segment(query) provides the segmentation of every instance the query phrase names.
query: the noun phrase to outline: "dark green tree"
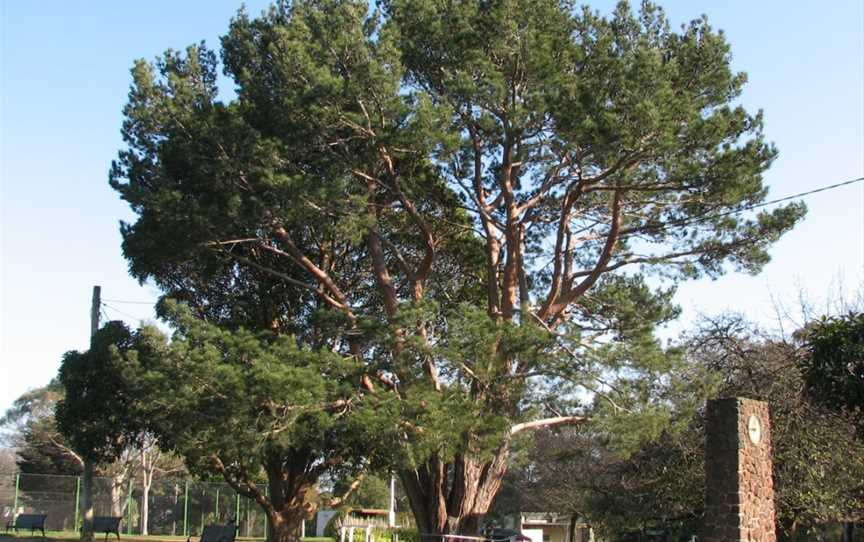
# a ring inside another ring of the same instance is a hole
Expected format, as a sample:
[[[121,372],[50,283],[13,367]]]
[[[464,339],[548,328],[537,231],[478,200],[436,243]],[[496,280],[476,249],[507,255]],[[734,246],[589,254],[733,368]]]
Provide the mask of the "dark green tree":
[[[111,463],[120,456],[127,447],[135,443],[139,435],[135,393],[124,374],[127,370],[123,353],[133,347],[136,336],[120,321],[111,321],[97,331],[92,338],[90,349],[84,352],[70,351],[64,355],[59,372],[58,379],[63,389],[63,396],[56,404],[55,417],[58,430],[67,440],[70,446],[81,458],[83,465],[82,490],[82,514],[83,518],[82,539],[89,540],[93,537],[92,483],[95,465]]]
[[[807,346],[807,354],[800,358],[800,364],[809,393],[813,400],[820,404],[858,420],[857,424],[859,440],[864,439],[864,375],[864,314],[851,312],[843,316],[834,318],[824,318],[807,326],[800,334]],[[851,542],[853,537],[854,521],[845,521],[843,535],[844,542]]]
[[[809,391],[814,399],[831,408],[848,412],[857,416],[859,420],[864,419],[864,313],[851,313],[837,318],[824,318],[807,326],[801,333],[807,345],[808,354],[802,358],[802,367]],[[864,421],[860,424],[863,438],[864,436]]]
[[[659,399],[670,380],[658,378],[675,364],[651,335],[654,328],[678,315],[670,303],[676,281],[737,269],[756,273],[768,260],[767,247],[801,218],[804,206],[795,204],[750,216],[741,213],[766,198],[762,175],[777,153],[762,136],[762,117],[734,105],[747,78],[730,70],[730,51],[724,37],[701,18],[673,32],[660,9],[646,1],[637,15],[623,2],[609,19],[555,0],[451,3],[442,1],[393,0],[372,11],[365,1],[281,2],[254,20],[241,11],[222,40],[222,70],[234,81],[237,98],[225,104],[217,98],[217,55],[202,46],[136,66],[122,134],[127,145],[112,168],[111,182],[138,216],[123,228],[124,252],[137,279],[154,281],[213,321],[293,334],[306,344],[352,356],[362,365],[361,388],[379,402],[383,419],[400,419],[390,430],[394,462],[422,533],[476,532],[501,485],[513,439],[524,431],[583,420],[583,412],[557,403],[579,391],[596,394],[600,431],[614,432],[621,443],[659,432],[669,417]],[[650,274],[668,281],[662,290],[646,286]]]
[[[367,425],[357,384],[359,366],[355,359],[326,350],[314,350],[299,346],[294,337],[269,331],[249,331],[241,327],[233,330],[211,324],[193,316],[191,310],[167,302],[163,308],[177,332],[169,343],[155,328],[140,331],[135,349],[129,356],[129,366],[134,368],[127,377],[139,389],[146,429],[158,438],[159,446],[178,452],[193,473],[203,476],[220,475],[240,494],[256,502],[268,516],[268,540],[281,542],[298,539],[300,523],[315,511],[314,489],[321,476],[353,475],[370,465],[372,454],[367,451],[375,440],[375,427]],[[346,494],[328,500],[335,506]]]

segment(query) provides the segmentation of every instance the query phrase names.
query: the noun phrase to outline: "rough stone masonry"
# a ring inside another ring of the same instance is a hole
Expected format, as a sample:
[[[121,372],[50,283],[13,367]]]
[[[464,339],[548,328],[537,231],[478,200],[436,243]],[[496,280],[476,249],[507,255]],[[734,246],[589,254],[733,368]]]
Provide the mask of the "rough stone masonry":
[[[776,542],[772,458],[769,411],[767,403],[743,398],[728,398],[708,401],[706,416],[706,483],[705,520],[702,540],[709,542]]]

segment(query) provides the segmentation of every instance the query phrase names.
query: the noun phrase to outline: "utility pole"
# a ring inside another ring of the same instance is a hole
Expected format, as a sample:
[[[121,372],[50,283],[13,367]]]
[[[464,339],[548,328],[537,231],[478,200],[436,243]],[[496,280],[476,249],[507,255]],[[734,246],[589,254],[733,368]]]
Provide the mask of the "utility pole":
[[[396,527],[396,510],[395,487],[395,475],[391,474],[390,483],[390,494],[388,516],[388,526],[392,529]]]
[[[90,332],[91,338],[91,348],[92,346],[92,339],[98,330],[100,322],[101,296],[101,287],[97,285],[93,287],[91,310],[91,328]]]
[[[83,463],[82,511],[83,517],[81,535],[81,540],[93,540],[93,519],[94,515],[93,506],[93,462],[85,456]],[[93,287],[92,298],[90,324],[91,322],[91,340],[90,347],[93,348],[93,339],[99,328],[100,321],[101,299],[101,287],[97,285]]]

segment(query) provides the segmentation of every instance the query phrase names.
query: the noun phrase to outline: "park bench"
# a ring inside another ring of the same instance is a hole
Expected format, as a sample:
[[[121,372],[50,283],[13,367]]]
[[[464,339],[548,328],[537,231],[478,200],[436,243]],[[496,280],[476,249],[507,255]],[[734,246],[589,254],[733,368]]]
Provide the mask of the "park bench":
[[[112,533],[116,534],[118,541],[120,538],[119,533],[120,523],[123,517],[115,516],[95,516],[93,519],[93,533],[105,533],[105,539],[107,540],[108,535]]]
[[[212,524],[204,526],[203,530],[200,536],[200,542],[234,542],[237,530],[236,524],[232,523],[225,524],[227,525]],[[187,542],[191,542],[191,536],[187,538]]]
[[[47,518],[47,514],[20,514],[11,522],[7,522],[6,527],[6,531],[8,532],[10,528],[15,530],[16,532],[20,529],[30,529],[32,535],[37,530],[41,530],[44,538],[45,534],[45,522]]]

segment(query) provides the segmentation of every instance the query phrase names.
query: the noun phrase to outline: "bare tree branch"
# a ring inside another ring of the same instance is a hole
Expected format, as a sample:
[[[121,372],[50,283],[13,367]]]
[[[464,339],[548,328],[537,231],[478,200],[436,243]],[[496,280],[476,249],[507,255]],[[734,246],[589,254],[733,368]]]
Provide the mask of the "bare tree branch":
[[[511,436],[527,430],[532,430],[563,425],[574,425],[586,421],[587,417],[577,416],[557,416],[559,417],[554,417],[516,424],[510,428],[510,434]]]

